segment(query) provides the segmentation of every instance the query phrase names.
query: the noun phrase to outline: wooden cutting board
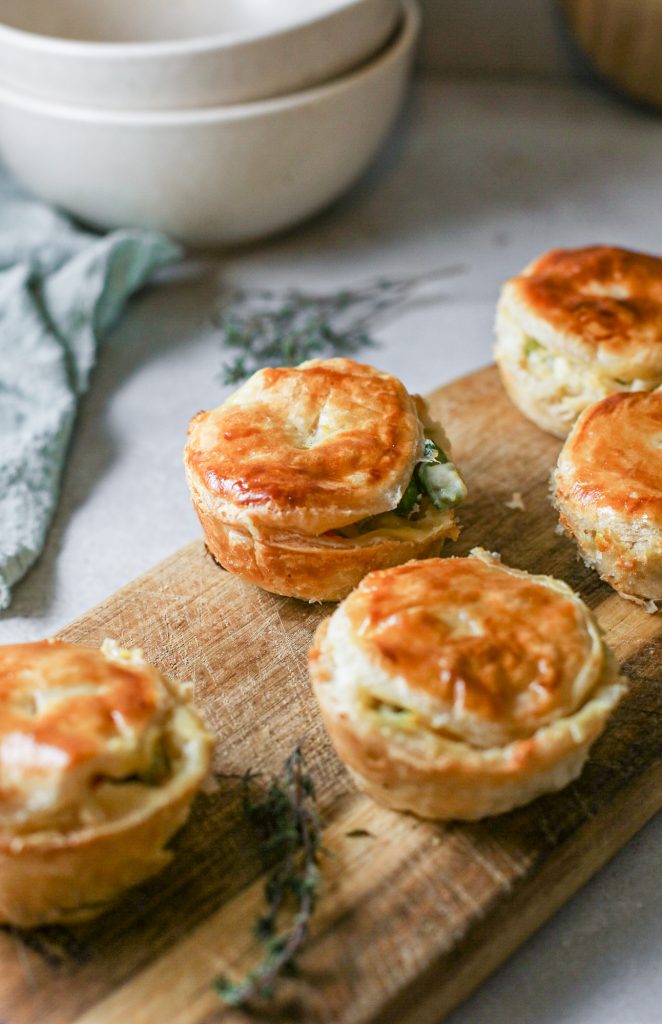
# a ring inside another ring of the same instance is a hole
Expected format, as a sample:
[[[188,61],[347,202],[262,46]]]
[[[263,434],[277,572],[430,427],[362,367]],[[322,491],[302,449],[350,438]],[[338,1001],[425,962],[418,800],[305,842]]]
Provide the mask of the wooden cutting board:
[[[617,851],[662,804],[662,618],[620,598],[578,562],[571,542],[555,533],[556,518],[548,500],[548,478],[560,444],[527,422],[505,398],[493,367],[453,383],[432,395],[432,407],[447,427],[471,497],[461,512],[463,535],[445,553],[463,554],[478,544],[500,552],[509,564],[561,577],[580,592],[596,613],[631,682],[631,691],[593,751],[581,778],[567,789],[510,814],[476,824],[431,824],[383,810],[356,792],[326,740],[307,679],[306,652],[316,625],[329,609],[269,595],[219,570],[197,540],[69,626],[61,636],[95,645],[108,636],[142,647],[150,660],[174,675],[195,680],[197,697],[219,736],[216,765],[223,774],[216,793],[199,798],[190,822],[177,839],[173,865],[95,922],[70,929],[48,928],[26,937],[0,932],[0,1023],[14,1024],[246,1024],[248,1015],[222,1007],[211,986],[214,976],[244,971],[257,952],[249,930],[261,903],[262,880],[254,843],[242,819],[240,775],[250,768],[272,773],[301,738],[317,788],[331,856],[324,863],[324,892],[297,979],[285,982],[281,998],[261,1020],[314,1024],[425,1024],[439,1021]],[[522,493],[524,510],[505,507],[515,490]]]

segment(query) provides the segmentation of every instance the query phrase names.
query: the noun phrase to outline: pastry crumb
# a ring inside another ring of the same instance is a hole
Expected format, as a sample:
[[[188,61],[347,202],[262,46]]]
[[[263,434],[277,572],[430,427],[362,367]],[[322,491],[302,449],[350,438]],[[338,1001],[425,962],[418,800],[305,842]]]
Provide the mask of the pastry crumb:
[[[141,648],[132,648],[128,649],[123,647],[114,639],[106,638],[102,643],[100,648],[101,652],[109,661],[113,661],[119,664],[126,663],[136,666],[141,666],[145,664],[143,652]]]
[[[511,510],[525,511],[525,505],[521,493],[518,491],[514,491],[509,501],[503,501],[504,506]]]
[[[633,603],[637,604],[650,614],[656,614],[660,609],[660,604],[654,600],[650,599],[646,599],[630,594],[625,593],[621,591],[617,591],[620,597]]]

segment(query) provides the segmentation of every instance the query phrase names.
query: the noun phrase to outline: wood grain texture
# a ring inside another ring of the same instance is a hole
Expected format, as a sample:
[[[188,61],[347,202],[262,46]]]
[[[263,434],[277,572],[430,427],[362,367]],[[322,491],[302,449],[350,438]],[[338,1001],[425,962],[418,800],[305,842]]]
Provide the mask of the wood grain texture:
[[[216,974],[242,972],[257,954],[249,929],[261,903],[262,878],[254,842],[241,817],[239,777],[248,767],[272,773],[301,738],[317,787],[331,856],[325,861],[323,894],[298,978],[286,982],[266,1020],[312,1024],[436,1024],[577,889],[662,805],[662,620],[619,598],[577,560],[572,544],[555,532],[556,518],[548,500],[548,478],[560,444],[524,420],[504,396],[492,367],[435,392],[430,402],[446,426],[471,494],[461,514],[463,534],[445,553],[464,554],[476,543],[500,552],[510,565],[557,575],[575,587],[593,607],[631,681],[631,690],[595,748],[580,779],[562,792],[495,819],[471,825],[427,823],[381,809],[356,792],[325,738],[306,673],[306,653],[315,627],[329,609],[270,596],[220,570],[195,542],[63,630],[63,638],[99,644],[106,636],[143,648],[147,657],[164,670],[195,681],[197,698],[219,737],[215,764],[223,776],[215,793],[198,798],[191,821],[175,841],[176,857],[164,873],[131,893],[102,919],[72,929],[48,928],[27,937],[0,931],[0,1022],[8,1024],[247,1024],[248,1015],[222,1007],[210,986]],[[505,504],[516,490],[523,494],[524,511],[510,510]]]

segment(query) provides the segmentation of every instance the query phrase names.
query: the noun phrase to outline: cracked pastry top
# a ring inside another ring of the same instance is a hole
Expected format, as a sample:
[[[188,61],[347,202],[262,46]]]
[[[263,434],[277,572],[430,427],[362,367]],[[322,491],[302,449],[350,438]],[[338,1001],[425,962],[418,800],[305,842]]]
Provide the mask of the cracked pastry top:
[[[458,535],[453,509],[462,501],[467,491],[449,455],[449,443],[440,425],[430,419],[423,399],[410,395],[396,377],[347,358],[308,361],[297,367],[271,368],[257,372],[219,408],[199,414],[191,421],[184,459],[189,486],[210,553],[227,569],[273,592],[315,600],[335,600],[345,595],[369,570],[438,552],[445,537]]]
[[[565,437],[580,413],[589,405],[615,392],[651,391],[662,383],[662,258],[609,246],[595,246],[576,249],[554,250],[536,260],[504,285],[497,310],[495,357],[508,393],[520,410],[541,427],[559,437]]]
[[[0,647],[0,920],[23,926],[83,919],[101,911],[115,895],[163,867],[171,857],[164,845],[184,821],[194,796],[210,767],[212,738],[189,702],[187,689],[144,662],[140,651],[126,651],[107,640],[101,650],[54,640]]]
[[[332,743],[360,786],[382,804],[433,818],[475,819],[503,812],[565,785],[579,774],[591,746],[625,688],[590,610],[565,584],[548,576],[535,576],[503,565],[496,557],[477,548],[469,558],[432,559],[370,574],[318,629],[310,656],[311,678]]]

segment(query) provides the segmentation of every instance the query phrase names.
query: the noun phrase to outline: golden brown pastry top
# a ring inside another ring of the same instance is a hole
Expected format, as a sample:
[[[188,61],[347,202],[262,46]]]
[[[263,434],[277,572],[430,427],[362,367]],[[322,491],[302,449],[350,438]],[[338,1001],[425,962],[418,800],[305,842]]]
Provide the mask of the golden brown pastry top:
[[[475,557],[425,560],[367,576],[342,605],[353,641],[376,669],[370,691],[416,711],[426,710],[427,723],[437,722],[443,731],[480,745],[505,742],[530,735],[537,727],[574,712],[588,696],[602,669],[601,643],[588,611],[568,587],[548,577],[535,577],[504,566],[480,550]]]
[[[557,492],[574,505],[606,508],[622,515],[639,517],[662,527],[662,392],[615,393],[590,407],[582,414],[562,450],[556,475]]]
[[[107,652],[55,640],[0,647],[0,825],[37,827],[45,823],[67,824],[79,816],[81,802],[91,799],[100,783],[142,780],[147,784],[158,783],[157,775],[164,771],[168,753],[163,747],[167,720],[178,701],[159,672],[142,661],[138,652]]]
[[[314,536],[396,507],[422,449],[423,432],[414,401],[397,378],[351,359],[312,360],[297,367],[265,369],[256,373],[218,409],[198,414],[191,423],[185,457],[188,470],[219,502],[219,510],[231,518]]]
[[[656,378],[662,375],[662,258],[614,247],[597,245],[571,250],[555,249],[530,264],[521,275],[508,282],[506,289],[518,315],[525,318],[524,326],[534,338],[544,344],[551,343],[544,326],[553,329],[555,335],[551,347],[567,349],[568,353],[585,362],[597,361],[608,372],[626,374],[628,380],[639,378]]]

